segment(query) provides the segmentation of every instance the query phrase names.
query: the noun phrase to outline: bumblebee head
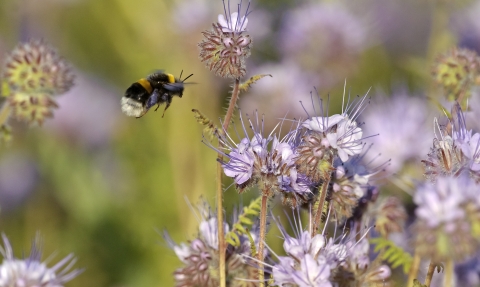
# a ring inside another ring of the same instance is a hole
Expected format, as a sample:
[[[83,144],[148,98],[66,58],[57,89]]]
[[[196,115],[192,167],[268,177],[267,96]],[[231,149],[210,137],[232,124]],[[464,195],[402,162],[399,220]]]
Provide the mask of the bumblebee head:
[[[181,78],[183,73],[183,70],[182,70],[179,78],[175,78],[170,74],[165,74],[168,75],[169,82],[163,86],[172,96],[178,96],[181,98],[183,95],[185,80],[186,80],[192,76],[194,74],[191,74],[182,80]]]

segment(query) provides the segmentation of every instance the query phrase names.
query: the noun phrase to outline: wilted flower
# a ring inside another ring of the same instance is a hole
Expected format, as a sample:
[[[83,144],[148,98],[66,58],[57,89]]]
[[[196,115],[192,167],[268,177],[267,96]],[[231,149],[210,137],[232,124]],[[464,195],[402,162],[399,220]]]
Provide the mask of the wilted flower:
[[[164,238],[185,266],[174,271],[175,286],[182,287],[192,287],[196,286],[215,287],[220,286],[218,276],[219,256],[218,251],[219,247],[218,238],[217,219],[205,203],[199,207],[201,219],[198,236],[193,240],[186,243],[176,244],[165,230],[164,234]],[[250,257],[251,245],[249,238],[245,235],[241,234],[237,234],[240,241],[238,246],[228,245],[226,252],[226,266],[227,286],[234,287],[252,287],[256,286],[256,282],[252,281],[258,278],[258,270],[251,264],[247,263],[245,256]],[[256,245],[258,244],[258,226],[254,225],[250,233]],[[225,234],[229,232],[230,228],[228,224],[224,223]]]
[[[478,248],[478,213],[480,210],[478,187],[468,176],[463,176],[456,178],[451,176],[447,177],[438,177],[435,183],[428,183],[418,188],[414,196],[414,201],[418,206],[416,210],[417,220],[415,226],[417,251],[423,256],[430,258],[436,262],[440,262],[449,259],[461,260],[474,253]]]
[[[32,41],[19,44],[8,56],[4,67],[3,78],[8,85],[8,89],[9,93],[4,95],[7,99],[7,104],[12,107],[14,117],[29,123],[37,123],[41,125],[46,118],[53,117],[53,110],[57,105],[53,97],[66,92],[73,86],[74,77],[67,62],[61,58],[53,48],[41,41]]]
[[[225,15],[220,14],[218,17],[218,23],[214,23],[212,31],[203,31],[204,39],[198,45],[200,49],[200,60],[205,63],[207,68],[212,71],[218,76],[236,79],[243,77],[246,74],[245,61],[250,55],[250,50],[252,45],[252,41],[249,35],[244,33],[248,22],[248,18],[250,2],[243,17],[239,17],[241,10],[241,5],[238,5],[238,11],[230,14],[230,2],[226,8],[224,4]]]
[[[61,287],[67,282],[71,280],[83,271],[78,269],[70,270],[76,261],[72,253],[50,268],[44,263],[40,261],[41,259],[41,251],[37,246],[34,240],[29,257],[24,259],[18,259],[14,257],[12,248],[8,239],[3,233],[2,235],[4,243],[3,249],[0,246],[0,251],[4,258],[3,262],[0,266],[0,287],[36,287],[40,286],[49,287]]]

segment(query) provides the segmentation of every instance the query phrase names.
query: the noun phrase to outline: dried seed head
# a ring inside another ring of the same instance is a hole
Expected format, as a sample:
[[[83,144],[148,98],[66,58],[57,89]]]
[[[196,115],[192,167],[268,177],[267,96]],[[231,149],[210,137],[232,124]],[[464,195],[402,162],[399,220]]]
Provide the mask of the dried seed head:
[[[31,123],[36,123],[41,125],[45,119],[53,116],[53,110],[57,105],[52,96],[64,93],[70,89],[73,85],[74,76],[71,72],[69,65],[60,57],[54,49],[42,41],[31,41],[19,44],[8,56],[4,68],[3,77],[8,87],[8,94],[3,95],[7,98],[8,103],[13,109],[13,116],[18,119]]]
[[[221,14],[218,18],[218,23],[214,23],[212,31],[203,31],[204,39],[198,45],[200,49],[200,58],[205,64],[208,69],[212,71],[218,76],[237,79],[243,77],[246,72],[245,61],[250,55],[250,50],[252,45],[252,41],[249,35],[245,31],[248,21],[247,17],[249,13],[248,6],[244,17],[239,17],[241,7],[239,4],[239,11],[228,15],[225,7],[225,16]]]

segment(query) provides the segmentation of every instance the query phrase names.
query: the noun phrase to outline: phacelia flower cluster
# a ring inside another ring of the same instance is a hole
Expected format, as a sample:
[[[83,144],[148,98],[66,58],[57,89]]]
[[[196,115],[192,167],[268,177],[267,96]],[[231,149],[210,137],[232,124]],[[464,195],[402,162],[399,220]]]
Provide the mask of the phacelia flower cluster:
[[[204,38],[198,45],[200,49],[200,60],[205,63],[206,67],[218,76],[236,79],[243,77],[246,72],[245,61],[250,55],[250,50],[252,45],[252,41],[250,37],[246,32],[246,27],[248,23],[249,3],[244,16],[240,16],[242,11],[241,3],[238,6],[238,11],[230,14],[230,1],[227,6],[224,5],[225,15],[221,14],[218,17],[218,22],[213,24],[212,30],[203,32]]]
[[[263,133],[263,119],[259,122],[258,115],[255,123],[248,119],[248,123],[253,131],[253,136],[249,136],[241,115],[242,128],[244,135],[238,142],[227,136],[220,138],[225,151],[219,151],[228,159],[222,163],[226,175],[233,178],[238,190],[242,192],[245,188],[255,185],[262,191],[264,195],[271,196],[278,194],[282,196],[284,204],[294,207],[313,199],[319,186],[326,180],[334,179],[329,186],[329,194],[341,216],[350,217],[353,209],[369,185],[369,179],[376,171],[370,172],[362,163],[363,156],[359,156],[364,147],[361,127],[355,121],[362,109],[366,97],[361,97],[346,107],[343,113],[330,116],[320,116],[310,117],[306,120],[294,121],[294,128],[283,137],[273,131],[267,137]],[[276,127],[283,125],[285,121],[281,121]]]
[[[335,238],[326,236],[325,234],[316,234],[313,238],[310,232],[301,230],[300,221],[296,221],[295,236],[290,236],[279,222],[276,222],[282,234],[284,241],[283,247],[287,256],[277,256],[279,261],[271,266],[274,283],[279,286],[319,287],[346,286],[372,286],[370,284],[383,282],[388,279],[391,273],[390,269],[384,265],[373,264],[370,260],[369,253],[369,245],[367,240],[363,237],[357,240],[353,236],[343,233]]]
[[[177,256],[182,262],[185,265],[174,272],[175,286],[182,287],[192,287],[196,286],[215,287],[219,286],[218,267],[219,269],[219,255],[218,230],[217,219],[206,204],[199,207],[200,214],[202,219],[199,226],[199,232],[197,237],[187,243],[176,244],[170,237],[168,233],[164,231],[164,237]],[[228,283],[227,286],[236,287],[252,287],[257,286],[255,281],[258,275],[258,270],[254,265],[248,262],[246,258],[251,257],[251,242],[247,236],[242,234],[237,234],[239,240],[239,246],[228,245],[226,257],[226,274]],[[258,227],[254,224],[250,234],[256,245],[258,245]],[[229,224],[224,223],[225,234],[229,232],[230,228]]]
[[[0,266],[0,286],[5,287],[36,287],[40,286],[45,287],[63,287],[65,283],[71,280],[82,272],[82,270],[77,269],[71,270],[76,261],[72,253],[50,268],[46,264],[45,262],[41,262],[41,251],[34,240],[29,257],[22,259],[18,259],[14,257],[12,248],[8,239],[4,234],[2,234],[4,246],[0,247],[0,251],[4,258],[3,262]]]
[[[220,138],[227,152],[223,153],[229,160],[222,163],[226,175],[233,178],[240,192],[253,185],[257,185],[264,195],[271,196],[278,194],[282,194],[284,203],[294,206],[306,201],[313,196],[311,189],[312,183],[306,176],[298,172],[295,163],[296,156],[294,152],[296,147],[297,129],[293,130],[284,137],[280,139],[273,131],[266,138],[263,134],[263,118],[260,127],[258,116],[256,114],[256,124],[253,123],[251,119],[248,119],[249,126],[253,128],[253,135],[251,138],[247,133],[242,116],[240,115],[244,133],[244,137],[240,140],[238,144],[229,137]]]
[[[18,119],[32,124],[35,123],[41,125],[46,118],[53,117],[53,109],[58,107],[53,97],[59,95],[67,91],[73,86],[74,76],[69,65],[54,49],[42,41],[31,41],[29,42],[20,44],[8,55],[5,63],[2,77],[8,87],[8,93],[3,95],[7,98],[8,105],[12,108],[13,116]]]

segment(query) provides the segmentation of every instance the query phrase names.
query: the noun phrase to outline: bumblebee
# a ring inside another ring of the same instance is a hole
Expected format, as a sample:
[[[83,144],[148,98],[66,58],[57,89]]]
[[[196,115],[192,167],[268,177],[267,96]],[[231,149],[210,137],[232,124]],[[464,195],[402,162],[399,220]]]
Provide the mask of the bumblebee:
[[[171,74],[159,72],[158,73],[154,73],[145,78],[143,78],[132,84],[126,91],[121,100],[121,109],[126,115],[139,118],[146,114],[150,108],[157,105],[155,112],[159,107],[160,105],[166,103],[166,105],[162,117],[164,116],[165,112],[171,104],[172,100],[174,96],[182,97],[184,89],[184,81],[191,77],[194,74],[188,75],[185,79],[181,80],[182,72],[180,78],[176,78]]]

